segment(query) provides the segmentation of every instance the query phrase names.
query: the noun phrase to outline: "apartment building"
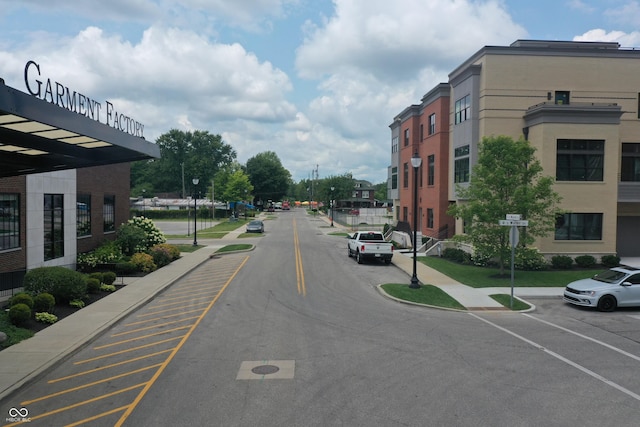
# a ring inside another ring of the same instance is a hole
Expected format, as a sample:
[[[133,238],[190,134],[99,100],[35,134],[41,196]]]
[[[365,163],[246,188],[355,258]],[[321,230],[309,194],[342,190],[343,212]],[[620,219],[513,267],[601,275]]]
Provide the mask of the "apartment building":
[[[640,256],[640,135],[640,50],[623,48],[618,43],[518,40],[509,46],[485,46],[450,73],[448,84],[441,83],[423,97],[421,104],[410,106],[395,117],[391,126],[391,162],[388,173],[388,195],[393,199],[397,220],[413,224],[413,174],[410,159],[415,152],[422,158],[422,166],[419,171],[418,228],[423,234],[441,238],[443,226],[460,234],[464,224],[446,216],[446,207],[451,203],[460,203],[456,193],[456,185],[467,186],[473,166],[477,163],[479,142],[484,136],[506,135],[515,139],[526,138],[536,149],[545,174],[556,179],[555,190],[562,196],[561,208],[566,212],[557,218],[555,232],[534,244],[544,254]]]
[[[441,83],[423,96],[421,103],[408,107],[395,117],[390,127],[392,134],[392,161],[388,173],[388,197],[394,201],[395,219],[413,225],[413,204],[414,172],[410,158],[416,153],[423,161],[417,171],[418,180],[417,229],[424,236],[440,239],[445,239],[454,235],[455,220],[446,214],[449,204],[449,139],[450,87],[448,83]]]

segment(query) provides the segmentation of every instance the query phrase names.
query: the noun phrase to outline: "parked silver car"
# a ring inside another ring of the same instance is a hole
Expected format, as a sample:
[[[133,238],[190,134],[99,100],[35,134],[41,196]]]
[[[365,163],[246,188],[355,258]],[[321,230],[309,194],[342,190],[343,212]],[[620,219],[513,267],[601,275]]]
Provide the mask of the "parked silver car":
[[[608,312],[616,309],[616,307],[625,307],[640,306],[640,269],[633,267],[616,267],[595,275],[592,278],[575,281],[568,284],[564,292],[564,301],[571,304],[589,307],[595,307],[599,310]]]
[[[246,227],[246,232],[248,233],[252,232],[263,233],[264,231],[264,223],[260,220],[253,220],[248,223]]]

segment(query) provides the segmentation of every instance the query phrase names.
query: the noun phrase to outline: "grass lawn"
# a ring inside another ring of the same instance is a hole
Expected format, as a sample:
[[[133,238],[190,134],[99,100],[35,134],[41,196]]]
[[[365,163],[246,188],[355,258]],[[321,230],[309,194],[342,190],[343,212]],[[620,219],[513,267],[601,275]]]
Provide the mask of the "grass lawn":
[[[229,232],[237,229],[244,226],[250,221],[242,219],[238,219],[238,221],[230,222],[232,221],[226,221],[216,224],[215,226],[200,230],[197,231],[198,238],[209,239],[214,239],[221,238]],[[165,237],[168,239],[175,239],[188,238],[191,236],[184,234],[179,235],[166,235]]]
[[[489,287],[511,287],[510,268],[505,268],[504,276],[500,276],[499,269],[473,266],[459,264],[439,257],[418,257],[419,261],[465,285],[478,288]],[[514,277],[514,287],[565,287],[569,282],[590,277],[597,273],[606,269],[604,266],[596,269],[549,270],[539,271],[529,271],[515,270]]]
[[[230,244],[232,245],[227,245],[217,250],[216,253],[232,252],[233,251],[248,250],[250,249],[254,246],[250,244]]]
[[[423,285],[418,289],[410,289],[406,283],[404,284],[386,284],[382,285],[383,290],[388,294],[399,299],[418,303],[454,309],[465,310],[465,307],[460,304],[453,298],[436,286],[430,285]]]
[[[511,302],[511,298],[510,294],[494,294],[489,296],[507,308],[510,308]],[[530,306],[522,301],[514,297],[513,300],[513,311],[519,311],[526,310],[530,308]]]
[[[172,246],[176,246],[181,252],[189,253],[192,252],[204,246],[197,245],[195,246],[192,244],[175,244]]]

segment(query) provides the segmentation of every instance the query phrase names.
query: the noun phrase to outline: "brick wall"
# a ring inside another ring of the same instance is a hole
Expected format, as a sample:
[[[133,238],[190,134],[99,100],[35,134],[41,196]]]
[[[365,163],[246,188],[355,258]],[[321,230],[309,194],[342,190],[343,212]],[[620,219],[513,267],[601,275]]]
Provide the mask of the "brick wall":
[[[0,273],[26,269],[26,190],[26,180],[25,176],[15,176],[17,177],[0,178],[0,193],[16,193],[20,194],[20,248],[16,249],[12,249],[0,252]]]

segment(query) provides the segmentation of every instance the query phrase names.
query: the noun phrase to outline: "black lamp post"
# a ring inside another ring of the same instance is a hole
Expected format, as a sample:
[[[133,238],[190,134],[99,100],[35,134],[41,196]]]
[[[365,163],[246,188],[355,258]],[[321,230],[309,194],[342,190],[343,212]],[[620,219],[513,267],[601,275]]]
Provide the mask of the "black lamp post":
[[[418,170],[422,161],[417,152],[412,156],[411,161],[414,171],[414,189],[413,196],[414,200],[413,207],[413,273],[409,287],[409,288],[416,289],[420,288],[420,284],[416,274],[417,268],[417,258],[416,254],[417,250],[417,228],[418,224],[417,220],[418,208]]]
[[[334,227],[333,219],[334,215],[334,206],[333,193],[335,189],[336,188],[332,186],[331,189],[331,198],[330,202],[331,212],[331,227]]]
[[[198,178],[194,178],[193,177],[192,182],[194,186],[194,237],[193,246],[197,246],[197,192],[196,187],[199,183],[199,179]]]
[[[142,190],[143,196],[143,200],[142,198],[143,206],[143,217],[145,213],[145,206],[146,202],[145,201],[146,189],[144,189]]]

